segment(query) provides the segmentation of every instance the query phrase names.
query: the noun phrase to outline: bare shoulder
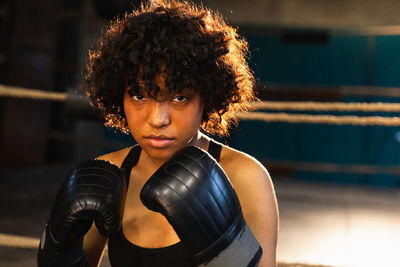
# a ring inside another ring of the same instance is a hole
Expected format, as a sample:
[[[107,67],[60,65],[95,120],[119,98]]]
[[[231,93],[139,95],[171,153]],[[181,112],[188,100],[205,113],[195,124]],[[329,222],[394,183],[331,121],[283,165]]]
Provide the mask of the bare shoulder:
[[[249,182],[259,180],[270,181],[270,176],[267,170],[258,160],[251,156],[245,153],[235,149],[227,146],[223,146],[221,153],[221,158],[220,163],[222,167],[227,174],[232,183],[234,184],[243,180]]]
[[[100,156],[95,159],[98,159],[108,161],[117,166],[120,167],[123,161],[131,149],[133,147],[129,147],[116,151],[106,154]]]
[[[270,205],[270,207],[272,212],[276,203],[276,199],[274,187],[270,176],[266,168],[255,158],[245,153],[229,147],[228,146],[224,146],[221,152],[220,164],[226,173],[234,188],[238,196],[244,210],[250,211],[255,208],[253,202],[264,203],[260,205]]]

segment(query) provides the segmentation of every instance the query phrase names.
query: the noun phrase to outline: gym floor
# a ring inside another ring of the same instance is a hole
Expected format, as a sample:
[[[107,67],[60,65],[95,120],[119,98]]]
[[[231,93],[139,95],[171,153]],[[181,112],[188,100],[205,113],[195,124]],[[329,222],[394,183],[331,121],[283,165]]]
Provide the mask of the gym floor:
[[[273,177],[277,194],[280,212],[280,230],[278,248],[278,260],[281,266],[347,266],[351,267],[386,266],[400,266],[400,261],[397,256],[398,248],[400,241],[400,189],[383,189],[367,187],[337,185],[300,181],[285,177]],[[58,187],[71,166],[64,165],[0,169],[0,233],[39,238]],[[2,239],[0,243],[0,266],[11,267],[36,266],[36,250],[7,245],[7,240]],[[105,256],[101,267],[110,266]]]

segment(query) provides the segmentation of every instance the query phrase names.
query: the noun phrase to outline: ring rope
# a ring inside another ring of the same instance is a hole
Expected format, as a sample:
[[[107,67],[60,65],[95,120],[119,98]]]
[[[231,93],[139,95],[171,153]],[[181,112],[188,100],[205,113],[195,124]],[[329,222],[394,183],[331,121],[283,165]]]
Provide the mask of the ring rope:
[[[39,239],[37,238],[28,237],[15,235],[9,234],[0,233],[0,247],[7,247],[22,248],[37,249],[39,245]]]
[[[238,118],[244,120],[257,120],[267,122],[305,123],[318,124],[352,125],[359,126],[400,126],[400,117],[367,116],[363,117],[357,116],[312,115],[304,114],[273,113],[252,112],[250,113],[239,113]],[[359,111],[370,112],[374,111],[391,112],[400,112],[400,104],[394,103],[346,103],[330,102],[326,103],[314,102],[263,102],[259,103],[255,102],[253,106],[257,109],[279,109],[300,110],[337,111]],[[41,100],[66,101],[67,97],[67,93],[57,92],[49,92],[40,90],[11,86],[0,85],[0,96],[6,97],[27,98]]]
[[[374,112],[400,112],[400,103],[390,103],[376,102],[372,103],[358,102],[340,103],[342,102],[318,102],[312,101],[300,102],[266,101],[263,102],[253,102],[252,107],[258,110],[266,109],[277,110],[288,110],[305,111],[303,110],[312,111],[338,111],[347,112],[351,111]]]
[[[237,117],[242,120],[270,122],[300,123],[315,124],[326,124],[343,125],[366,126],[400,126],[400,117],[367,116],[363,117],[355,116],[345,116],[323,115],[294,114],[282,113],[274,113],[254,112],[249,113],[239,113]]]
[[[30,99],[41,100],[59,101],[61,102],[66,101],[67,97],[67,93],[59,92],[52,92],[34,89],[30,89],[21,87],[11,86],[1,85],[0,83],[0,97],[26,98]]]
[[[257,110],[263,109],[284,110],[293,110],[302,111],[306,110],[311,111],[345,111],[380,112],[400,112],[400,103],[388,103],[378,102],[374,103],[354,102],[347,103],[335,102],[322,102],[308,101],[304,102],[286,101],[267,101],[261,102],[253,102],[252,105]],[[52,92],[34,89],[29,89],[20,87],[1,85],[0,83],[0,96],[5,97],[26,98],[59,101],[65,101],[67,98],[67,93],[59,92]]]

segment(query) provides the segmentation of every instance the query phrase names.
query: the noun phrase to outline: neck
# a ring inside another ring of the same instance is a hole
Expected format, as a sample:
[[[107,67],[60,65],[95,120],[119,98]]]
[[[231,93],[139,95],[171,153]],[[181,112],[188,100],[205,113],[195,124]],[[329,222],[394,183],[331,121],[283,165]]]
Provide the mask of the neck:
[[[205,135],[199,131],[198,131],[188,144],[189,145],[198,147],[203,149],[207,149],[208,143],[209,138]]]

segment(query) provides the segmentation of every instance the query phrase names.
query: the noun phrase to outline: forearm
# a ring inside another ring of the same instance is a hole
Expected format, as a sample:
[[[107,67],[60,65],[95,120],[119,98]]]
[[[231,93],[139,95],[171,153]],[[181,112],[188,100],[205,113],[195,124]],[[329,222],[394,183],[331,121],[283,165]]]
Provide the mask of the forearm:
[[[91,228],[85,236],[84,239],[83,244],[83,248],[84,254],[88,262],[90,267],[96,267],[100,265],[102,258],[103,257],[106,245],[106,238],[99,233],[94,223]]]
[[[263,255],[263,257],[262,257],[258,266],[259,267],[277,267],[276,257],[275,256],[271,257],[266,256],[268,255]]]

